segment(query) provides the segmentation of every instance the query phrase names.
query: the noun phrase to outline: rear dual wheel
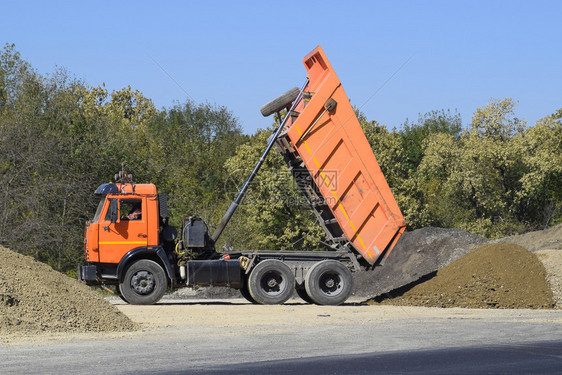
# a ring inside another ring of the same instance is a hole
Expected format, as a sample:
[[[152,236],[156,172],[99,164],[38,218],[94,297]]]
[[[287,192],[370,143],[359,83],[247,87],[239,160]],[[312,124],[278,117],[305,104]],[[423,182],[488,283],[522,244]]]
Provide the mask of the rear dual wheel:
[[[351,271],[344,265],[338,261],[330,260],[325,260],[315,264],[308,272],[305,278],[305,283],[306,295],[315,303],[321,305],[339,305],[345,302],[351,294],[353,286],[353,281]]]
[[[333,260],[324,260],[313,265],[305,277],[304,286],[296,286],[297,293],[305,302],[323,305],[339,305],[345,302],[351,294],[353,287],[353,282],[351,271],[340,262]],[[255,266],[241,290],[241,294],[250,302],[261,304],[282,304],[290,298],[295,288],[295,278],[290,268],[284,263],[278,260],[271,259],[262,261]]]
[[[295,281],[293,273],[287,265],[279,260],[270,259],[262,261],[255,266],[249,276],[247,285],[250,294],[254,301],[260,304],[281,304],[287,301],[292,295],[295,285]]]

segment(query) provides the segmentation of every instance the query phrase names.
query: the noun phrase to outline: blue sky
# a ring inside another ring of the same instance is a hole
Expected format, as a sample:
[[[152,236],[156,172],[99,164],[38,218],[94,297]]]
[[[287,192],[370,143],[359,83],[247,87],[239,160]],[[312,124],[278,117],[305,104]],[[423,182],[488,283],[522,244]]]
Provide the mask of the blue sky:
[[[443,109],[458,110],[466,126],[477,107],[486,105],[490,98],[510,97],[520,102],[515,113],[530,124],[562,107],[562,1],[552,1],[271,1],[99,1],[86,3],[66,1],[3,1],[0,28],[0,43],[15,43],[18,51],[42,74],[52,73],[58,65],[94,87],[103,83],[111,90],[130,85],[152,99],[158,108],[167,107],[186,100],[185,90],[193,100],[226,106],[239,120],[246,134],[267,126],[272,120],[261,117],[259,107],[292,87],[302,85],[306,74],[301,59],[317,45],[321,44],[353,104],[358,105],[368,118],[392,128],[401,126],[407,118],[415,121],[420,113]],[[409,62],[367,103],[362,105],[410,57]],[[153,60],[157,61],[183,89],[179,88]]]

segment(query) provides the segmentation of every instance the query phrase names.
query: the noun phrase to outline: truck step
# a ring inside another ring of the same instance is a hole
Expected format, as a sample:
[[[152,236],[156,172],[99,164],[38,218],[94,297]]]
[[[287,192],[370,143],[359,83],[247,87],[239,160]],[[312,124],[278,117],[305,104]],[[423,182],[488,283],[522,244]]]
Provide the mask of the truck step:
[[[327,225],[335,224],[338,223],[337,219],[335,218],[327,220],[326,220],[323,222]]]

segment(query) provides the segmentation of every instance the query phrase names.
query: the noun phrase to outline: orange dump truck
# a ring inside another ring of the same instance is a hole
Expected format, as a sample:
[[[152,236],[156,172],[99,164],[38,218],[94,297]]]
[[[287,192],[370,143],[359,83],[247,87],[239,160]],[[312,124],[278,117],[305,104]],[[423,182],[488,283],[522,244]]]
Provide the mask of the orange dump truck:
[[[242,296],[256,304],[282,304],[296,291],[305,301],[325,305],[342,304],[352,292],[352,272],[372,270],[388,256],[405,228],[405,221],[339,80],[321,48],[317,47],[303,59],[308,76],[301,89],[295,88],[263,106],[260,110],[264,116],[276,113],[281,123],[243,187],[212,235],[208,232],[206,224],[196,215],[184,221],[179,238],[176,229],[168,224],[166,195],[159,193],[153,184],[135,184],[124,171],[116,175],[116,183],[102,184],[95,192],[101,199],[94,218],[86,226],[84,243],[86,264],[79,267],[79,278],[92,285],[114,286],[116,292],[127,302],[135,304],[151,304],[157,302],[169,288],[203,285],[224,286],[240,289]],[[274,147],[282,155],[298,186],[305,196],[326,234],[326,251],[242,251],[218,253],[215,244],[239,204],[268,153]],[[286,109],[288,114],[282,119],[280,113]]]

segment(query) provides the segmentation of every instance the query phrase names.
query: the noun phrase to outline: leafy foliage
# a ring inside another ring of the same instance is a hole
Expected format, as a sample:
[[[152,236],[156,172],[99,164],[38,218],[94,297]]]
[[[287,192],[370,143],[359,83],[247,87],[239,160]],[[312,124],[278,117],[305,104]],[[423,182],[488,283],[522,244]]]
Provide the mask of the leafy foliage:
[[[530,230],[544,228],[562,221],[561,202],[562,181],[561,168],[562,126],[557,117],[558,113],[539,120],[533,128],[514,116],[515,101],[508,99],[491,100],[487,105],[476,110],[469,128],[462,131],[460,117],[443,111],[426,113],[416,124],[406,123],[402,130],[390,132],[374,122],[362,124],[373,149],[411,229],[430,225],[461,228],[474,233],[494,238]]]
[[[223,164],[234,152],[236,146],[245,140],[237,120],[224,108],[206,104],[196,105],[190,103],[167,110],[157,111],[151,100],[129,87],[110,93],[103,86],[89,87],[61,70],[48,77],[39,76],[11,45],[7,45],[0,55],[0,194],[2,198],[0,209],[0,242],[16,250],[33,255],[60,270],[75,270],[76,264],[82,262],[83,225],[97,204],[92,192],[100,183],[108,181],[123,164],[135,174],[135,180],[159,183],[164,191],[171,193],[172,210],[176,222],[180,222],[184,212],[199,212],[220,217],[221,204],[214,204],[222,199],[217,187],[223,184]]]
[[[224,236],[228,244],[237,248],[268,249],[314,249],[320,246],[319,239],[323,238],[322,231],[318,224],[304,197],[300,192],[280,155],[275,153],[271,152],[262,166],[260,171],[252,183],[244,199],[235,216],[235,222],[226,232]],[[235,155],[226,161],[225,166],[230,179],[228,187],[232,201],[263,152],[274,129],[260,130],[251,138],[249,142],[239,147]]]
[[[156,183],[160,191],[168,193],[172,222],[178,226],[186,215],[198,214],[211,224],[218,223],[261,154],[273,129],[260,130],[250,136],[244,135],[236,118],[225,107],[190,102],[159,110],[140,91],[127,87],[110,93],[103,85],[91,87],[60,69],[48,76],[41,76],[22,58],[13,45],[6,45],[0,54],[0,243],[18,251],[30,254],[58,269],[72,273],[83,258],[82,249],[84,221],[93,214],[97,199],[91,193],[100,183],[107,182],[123,164],[135,175],[135,180]],[[530,126],[514,116],[516,102],[510,99],[495,99],[475,111],[469,127],[463,130],[460,115],[446,111],[433,111],[419,117],[417,122],[406,121],[400,130],[391,130],[357,112],[360,122],[411,229],[430,225],[461,228],[485,236],[496,237],[550,226],[562,222],[562,109]],[[251,186],[246,198],[226,229],[218,245],[246,249],[315,249],[321,247],[322,232],[279,155],[272,152]]]

